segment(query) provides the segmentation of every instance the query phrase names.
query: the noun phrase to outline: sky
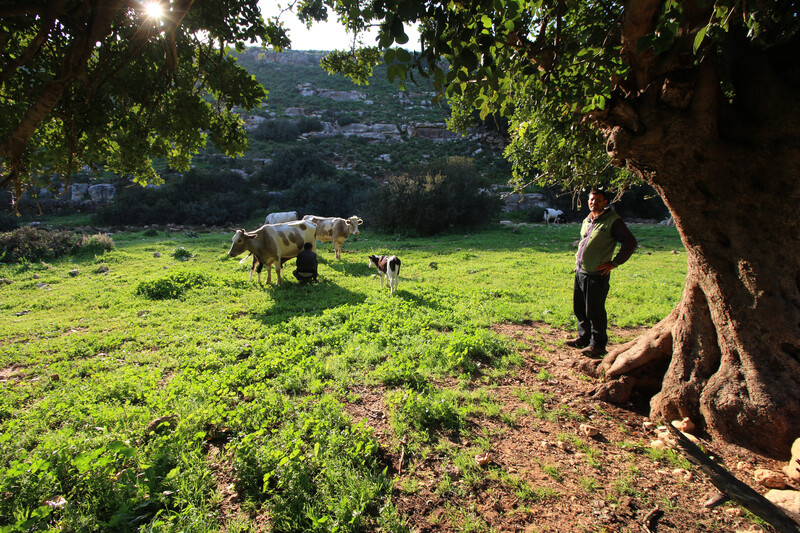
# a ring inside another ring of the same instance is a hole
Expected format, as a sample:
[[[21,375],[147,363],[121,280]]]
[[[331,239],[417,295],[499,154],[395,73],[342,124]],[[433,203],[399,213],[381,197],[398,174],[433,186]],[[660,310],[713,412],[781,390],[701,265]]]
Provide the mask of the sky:
[[[352,35],[347,33],[344,28],[335,19],[335,15],[327,23],[315,23],[310,30],[301,23],[293,13],[288,12],[281,15],[281,19],[288,30],[289,36],[292,42],[291,49],[296,50],[336,50],[349,49],[352,44]],[[290,0],[260,0],[259,3],[264,19],[280,14],[279,4],[284,5],[288,4]],[[419,38],[416,32],[407,30],[410,39],[405,48],[419,49]],[[363,43],[368,46],[376,44],[377,31],[373,31],[362,36]]]

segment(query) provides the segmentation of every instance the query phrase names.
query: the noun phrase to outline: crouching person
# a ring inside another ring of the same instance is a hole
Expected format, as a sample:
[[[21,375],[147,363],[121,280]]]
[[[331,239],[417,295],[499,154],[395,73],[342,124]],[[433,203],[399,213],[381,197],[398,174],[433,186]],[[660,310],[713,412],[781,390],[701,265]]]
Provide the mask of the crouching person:
[[[293,274],[300,283],[306,283],[310,281],[316,282],[318,279],[318,263],[317,254],[312,249],[312,243],[306,242],[303,247],[303,250],[297,255],[296,262],[296,268],[293,272]]]

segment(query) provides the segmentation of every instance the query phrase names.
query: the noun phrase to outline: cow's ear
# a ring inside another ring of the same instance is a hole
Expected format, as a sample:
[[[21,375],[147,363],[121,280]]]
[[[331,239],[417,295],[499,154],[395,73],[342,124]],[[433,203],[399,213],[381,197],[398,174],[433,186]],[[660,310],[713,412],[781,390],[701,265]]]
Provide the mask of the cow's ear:
[[[358,221],[358,225],[359,225],[363,224],[363,220],[359,218]]]

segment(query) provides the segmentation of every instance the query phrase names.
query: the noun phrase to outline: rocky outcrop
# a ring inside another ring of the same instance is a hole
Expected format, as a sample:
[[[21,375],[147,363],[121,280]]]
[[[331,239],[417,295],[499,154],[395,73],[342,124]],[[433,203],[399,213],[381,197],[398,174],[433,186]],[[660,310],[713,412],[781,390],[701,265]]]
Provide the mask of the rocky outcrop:
[[[88,199],[88,192],[90,185],[85,183],[78,183],[70,185],[68,198],[73,202],[81,202]]]
[[[401,141],[401,133],[399,128],[395,124],[385,123],[369,124],[357,123],[353,123],[343,126],[334,123],[322,121],[322,131],[309,132],[302,137],[334,136],[337,135],[352,136],[364,138],[370,141],[379,142],[397,142]]]
[[[463,138],[461,134],[454,132],[448,130],[445,123],[413,122],[404,127],[409,138],[418,138],[430,140],[438,142],[456,140]]]
[[[102,203],[112,202],[116,194],[116,190],[115,187],[109,184],[96,184],[88,187],[88,192],[89,196],[93,202]]]
[[[259,49],[253,49],[249,51],[254,60],[268,63],[302,65],[318,65],[325,54],[324,52],[302,51],[292,51],[292,53],[276,52]]]
[[[503,212],[507,212],[525,210],[529,210],[536,207],[547,207],[542,194],[536,193],[527,193],[523,194],[517,193],[509,193],[502,196],[504,204]]]
[[[246,132],[250,132],[254,131],[258,128],[260,124],[267,120],[266,117],[261,116],[257,115],[249,115],[245,117],[244,128]]]
[[[296,86],[302,97],[303,96],[316,96],[342,102],[349,101],[360,101],[365,104],[373,102],[365,99],[366,97],[363,93],[354,90],[348,91],[335,90],[322,88],[315,88],[312,83],[306,82]]]

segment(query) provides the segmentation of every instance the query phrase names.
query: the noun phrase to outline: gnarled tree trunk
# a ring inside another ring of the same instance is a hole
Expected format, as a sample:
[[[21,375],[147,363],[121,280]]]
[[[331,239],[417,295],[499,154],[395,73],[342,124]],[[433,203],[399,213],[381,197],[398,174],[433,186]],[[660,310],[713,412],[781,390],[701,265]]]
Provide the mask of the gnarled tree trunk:
[[[610,352],[596,370],[608,380],[597,397],[621,401],[619,381],[647,388],[657,375],[659,384],[651,402],[651,416],[670,420],[688,415],[711,435],[777,458],[788,458],[791,442],[800,435],[800,189],[800,82],[797,60],[781,49],[759,50],[742,41],[728,59],[733,66],[731,79],[736,92],[731,104],[723,94],[714,59],[708,57],[696,68],[677,59],[660,74],[647,72],[648,88],[619,97],[611,111],[599,119],[607,135],[609,155],[638,173],[659,192],[672,213],[688,255],[688,272],[682,300],[672,313],[645,335]]]

